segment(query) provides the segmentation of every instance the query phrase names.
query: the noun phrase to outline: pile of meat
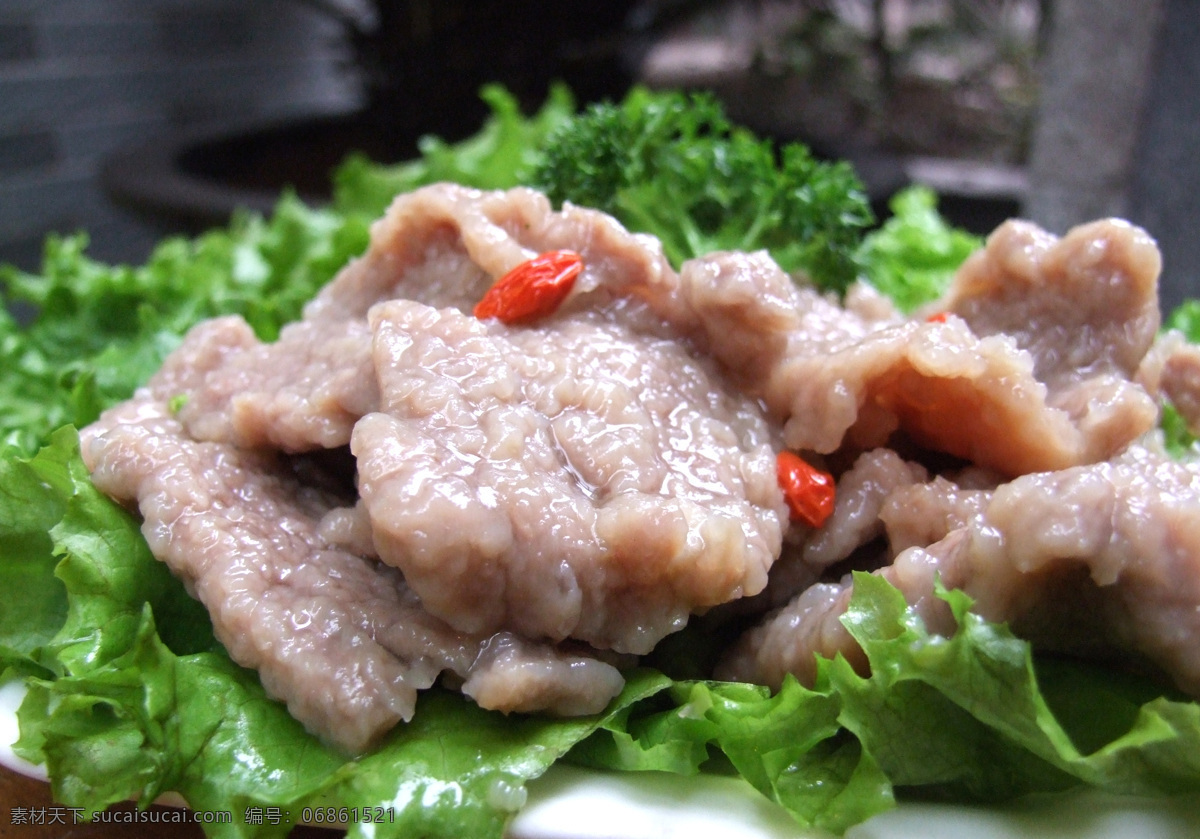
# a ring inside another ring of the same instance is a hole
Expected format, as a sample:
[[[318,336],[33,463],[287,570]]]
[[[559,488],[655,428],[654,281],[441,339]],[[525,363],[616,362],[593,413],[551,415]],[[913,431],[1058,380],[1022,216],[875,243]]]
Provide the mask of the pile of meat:
[[[558,212],[535,191],[485,192],[440,184],[400,197],[373,229],[370,249],[341,273],[273,343],[262,343],[237,316],[201,323],[144,388],[83,432],[83,455],[98,488],[139,510],[150,547],[208,608],[218,637],[312,732],[356,752],[413,712],[417,692],[441,677],[485,708],[575,715],[599,711],[622,687],[621,671],[694,616],[733,601],[764,616],[727,654],[718,675],[775,685],[788,673],[810,678],[816,654],[862,658],[838,618],[849,596],[848,568],[875,570],[901,589],[934,627],[953,628],[933,592],[935,576],[972,594],[985,617],[1007,621],[1040,643],[1093,655],[1135,654],[1166,670],[1188,691],[1200,689],[1200,469],[1160,453],[1152,433],[1165,395],[1190,419],[1200,419],[1200,356],[1178,337],[1159,337],[1158,251],[1145,233],[1119,221],[1097,222],[1057,239],[1025,223],[1009,222],[963,267],[949,295],[921,317],[905,318],[863,284],[840,301],[797,284],[764,254],[718,253],[671,268],[654,239],[629,233],[603,213],[568,205]],[[566,249],[582,257],[583,270],[562,305],[534,321],[509,325],[471,312],[494,281],[539,253]],[[819,528],[790,519],[775,461],[785,449],[837,477],[835,511]]]

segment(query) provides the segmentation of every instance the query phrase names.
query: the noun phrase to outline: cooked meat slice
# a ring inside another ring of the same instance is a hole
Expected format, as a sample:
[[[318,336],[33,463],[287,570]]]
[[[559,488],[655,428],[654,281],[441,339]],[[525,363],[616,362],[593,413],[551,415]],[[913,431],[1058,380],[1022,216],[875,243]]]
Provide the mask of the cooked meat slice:
[[[510,712],[535,712],[549,710],[561,716],[577,716],[599,713],[624,685],[623,679],[615,668],[590,656],[567,653],[544,645],[533,644],[509,633],[499,633],[484,643],[460,690],[482,707]]]
[[[292,452],[346,445],[355,421],[377,408],[378,392],[370,361],[371,334],[366,315],[372,304],[399,297],[469,312],[495,278],[540,251],[570,247],[580,252],[588,268],[576,285],[582,293],[604,285],[607,295],[620,290],[627,277],[635,277],[643,290],[661,284],[670,293],[678,282],[654,240],[629,234],[607,215],[571,206],[556,214],[543,195],[527,189],[488,193],[443,183],[402,196],[373,229],[370,250],[343,270],[306,308],[303,320],[284,327],[277,342],[261,343],[241,318],[225,317],[197,326],[152,383],[156,393],[183,403],[179,415],[195,439],[230,442],[242,447],[266,446]],[[674,298],[667,293],[657,295],[663,306],[673,305]]]
[[[978,336],[1005,334],[1034,358],[1034,377],[1047,385],[1047,407],[1063,412],[1079,433],[1075,464],[1110,457],[1155,423],[1158,408],[1133,379],[1156,337],[1160,321],[1156,287],[1162,263],[1156,244],[1144,231],[1121,220],[1109,219],[1075,227],[1059,240],[1027,222],[1009,221],[988,238],[987,246],[966,261],[941,306],[964,319]]]
[[[180,399],[178,416],[194,439],[230,443],[243,448],[268,447],[292,453],[347,445],[355,421],[378,405],[378,391],[370,361],[371,333],[365,321],[296,322],[285,327],[276,343],[260,343],[247,323],[239,317],[225,317],[198,324],[147,385],[163,400]]]
[[[1012,475],[1105,460],[1155,424],[1158,405],[1133,379],[1157,329],[1156,285],[1160,260],[1155,245],[1141,230],[1109,220],[1078,228],[1059,240],[1025,223],[1007,222],[964,266],[939,310],[950,314],[945,321],[866,321],[813,294],[799,297],[803,326],[793,336],[785,360],[770,372],[763,394],[772,408],[786,417],[785,440],[792,448],[831,452],[844,446],[861,450],[883,445],[897,428],[922,445]]]
[[[604,214],[569,206],[554,213],[544,197],[525,189],[493,194],[440,185],[403,197],[376,228],[371,250],[324,291],[306,313],[313,320],[367,314],[375,337],[373,364],[382,391],[379,409],[361,419],[352,435],[362,494],[381,559],[400,568],[431,611],[465,632],[512,631],[529,638],[579,639],[598,647],[642,654],[698,611],[763,589],[787,522],[774,465],[777,437],[754,397],[742,395],[722,364],[760,341],[765,325],[789,322],[792,282],[764,256],[731,255],[696,261],[685,280],[669,268],[656,241],[628,233]],[[428,291],[378,304],[379,297],[407,292],[409,280],[388,272],[420,270],[432,235],[440,252],[457,247],[492,278],[539,251],[568,248],[581,254],[585,269],[559,311],[534,324],[508,326],[467,315],[464,300]]]
[[[384,300],[406,298],[438,308],[452,307],[468,313],[494,280],[538,253],[565,248],[582,256],[586,269],[575,285],[582,293],[601,285],[617,289],[626,275],[653,286],[659,278],[673,283],[675,276],[655,239],[626,232],[613,218],[594,210],[568,205],[555,213],[545,195],[523,187],[504,191],[482,191],[450,184],[435,184],[398,197],[386,213],[372,228],[370,245],[364,256],[351,263],[306,308],[305,319],[334,320],[365,317],[370,307]]]
[[[1192,640],[1200,630],[1200,465],[1171,460],[1145,447],[1134,446],[1113,461],[1024,476],[995,489],[980,511],[935,544],[907,548],[880,574],[901,590],[935,632],[953,631],[947,607],[933,595],[936,576],[949,588],[961,588],[975,599],[974,609],[989,620],[1008,623],[1039,647],[1091,655],[1124,656],[1132,654],[1155,663],[1189,693],[1200,696],[1200,654]],[[777,685],[786,672],[811,677],[814,654],[830,656],[840,652],[861,663],[862,653],[838,621],[853,587],[846,581],[799,599],[746,635],[724,666],[723,675]]]
[[[911,546],[926,547],[942,539],[955,530],[964,527],[983,510],[992,497],[992,491],[998,482],[968,482],[959,477],[939,475],[927,482],[915,482],[897,488],[882,501],[879,510],[880,525],[885,531],[893,557]]]
[[[1200,347],[1190,344],[1173,353],[1164,364],[1162,380],[1162,389],[1183,418],[1190,431],[1194,434],[1200,433]]]
[[[108,412],[84,432],[81,451],[98,487],[115,498],[138,505],[149,547],[208,609],[216,635],[237,663],[257,669],[268,693],[287,702],[290,712],[316,734],[351,752],[362,751],[399,720],[411,717],[417,690],[428,687],[443,669],[488,683],[479,699],[497,710],[547,710],[564,713],[597,712],[619,691],[623,679],[611,665],[585,656],[563,654],[548,645],[457,632],[426,612],[395,570],[329,545],[318,533],[321,521],[340,500],[301,483],[287,463],[271,453],[244,451],[227,444],[192,441],[164,404],[144,394]],[[484,655],[495,643],[511,651],[507,658]],[[530,679],[531,668],[544,675]]]
[[[840,653],[860,671],[866,671],[865,655],[840,620],[848,605],[853,589],[846,583],[815,583],[804,590],[786,605],[770,613],[763,622],[746,632],[722,658],[714,674],[717,679],[759,684],[778,689],[790,673],[804,685],[811,686],[816,682],[818,655],[831,658]]]
[[[717,368],[676,341],[641,332],[600,311],[564,315],[543,326],[516,329],[408,301],[392,301],[371,310],[382,396],[381,411],[360,420],[351,443],[359,465],[360,488],[382,560],[398,567],[431,611],[465,632],[513,631],[530,638],[579,639],[599,647],[640,654],[683,625],[691,613],[762,589],[779,548],[785,515],[776,479],[772,433],[755,403],[729,388]]]
[[[683,324],[692,337],[744,386],[761,389],[761,381],[766,372],[780,363],[794,334],[803,327],[799,305],[800,293],[795,284],[764,251],[752,254],[736,253],[716,253],[684,263],[679,276],[679,296],[690,323]],[[851,315],[843,318],[857,327],[862,319]],[[834,317],[842,319],[841,308],[833,308]]]
[[[765,596],[752,604],[760,613],[785,605],[801,592],[822,578],[830,567],[854,557],[855,563],[861,560],[872,565],[891,560],[885,549],[875,550],[872,544],[885,534],[880,514],[886,502],[903,488],[924,486],[928,472],[921,465],[906,461],[891,449],[876,449],[861,454],[837,479],[836,500],[833,512],[819,529],[804,533],[792,533],[777,562],[772,566]]]
[[[629,234],[607,215],[571,206],[554,213],[545,197],[525,189],[493,194],[441,184],[401,198],[373,230],[371,250],[344,270],[272,344],[261,343],[239,317],[198,325],[136,398],[84,431],[86,456],[98,487],[140,510],[152,548],[203,600],[234,660],[260,670],[265,685],[315,732],[355,750],[411,711],[415,692],[446,670],[486,707],[579,713],[599,710],[622,684],[611,664],[554,646],[565,638],[641,652],[685,622],[691,612],[763,588],[787,519],[773,470],[776,434],[754,398],[741,394],[703,347],[746,342],[768,300],[696,285],[724,334],[710,336],[654,239]],[[513,329],[466,314],[493,279],[538,252],[563,248],[579,251],[586,265],[571,297],[546,324]],[[326,452],[348,459],[352,440],[363,494],[356,505],[349,475],[320,475]]]
[[[1168,330],[1156,342],[1144,361],[1139,372],[1139,379],[1149,391],[1166,397],[1176,409],[1191,433],[1200,435],[1200,346],[1188,342],[1178,330]]]
[[[861,454],[851,467],[838,478],[835,508],[830,518],[804,545],[803,561],[821,570],[848,558],[855,550],[884,534],[883,522],[879,519],[881,511],[902,487],[923,486],[928,477],[927,469],[918,464],[906,461],[891,449],[877,449]]]
[[[979,336],[1006,334],[1033,356],[1035,376],[1049,386],[1053,400],[1064,405],[1087,400],[1071,396],[1071,388],[1103,373],[1124,381],[1132,378],[1155,339],[1160,322],[1156,289],[1162,261],[1154,241],[1141,229],[1119,220],[1111,219],[1078,226],[1059,239],[1028,222],[1008,221],[990,235],[985,248],[972,255],[963,265],[939,308],[963,318]]]

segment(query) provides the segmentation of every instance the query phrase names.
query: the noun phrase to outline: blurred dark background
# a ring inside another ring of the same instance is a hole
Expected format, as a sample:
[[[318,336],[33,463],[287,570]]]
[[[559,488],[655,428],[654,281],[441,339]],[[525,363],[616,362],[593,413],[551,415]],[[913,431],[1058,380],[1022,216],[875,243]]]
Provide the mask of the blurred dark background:
[[[234,204],[267,210],[285,184],[317,202],[326,194],[328,169],[353,147],[387,161],[410,156],[420,133],[433,132],[454,139],[476,130],[485,111],[476,94],[482,82],[502,80],[531,111],[555,79],[568,81],[581,101],[618,97],[633,83],[715,89],[734,117],[775,138],[804,140],[820,154],[853,159],[881,208],[894,190],[914,181],[934,186],[952,220],[983,233],[1008,214],[1029,216],[1057,232],[1098,215],[1124,215],[1148,227],[1166,253],[1166,302],[1200,292],[1200,123],[1200,4],[1194,0],[665,0],[608,0],[601,2],[467,0],[0,0],[0,260],[33,269],[47,233],[89,230],[92,255],[107,261],[140,261],[161,236],[220,222]]]
[[[0,0],[0,259],[28,267],[37,263],[45,234],[87,229],[95,256],[110,261],[142,259],[160,232],[137,214],[114,205],[103,192],[98,175],[104,157],[128,145],[195,129],[310,112],[353,108],[361,97],[358,82],[341,61],[346,52],[331,21],[287,0]]]

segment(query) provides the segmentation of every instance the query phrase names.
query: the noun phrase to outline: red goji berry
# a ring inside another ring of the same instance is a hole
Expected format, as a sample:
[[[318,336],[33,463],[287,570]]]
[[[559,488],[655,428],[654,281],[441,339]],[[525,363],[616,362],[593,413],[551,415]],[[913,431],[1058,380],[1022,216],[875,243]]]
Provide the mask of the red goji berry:
[[[481,319],[495,317],[507,324],[530,322],[553,313],[568,295],[583,267],[582,259],[576,252],[561,250],[543,253],[518,265],[496,281],[474,308],[474,315]]]
[[[777,478],[784,495],[792,520],[801,521],[815,528],[820,527],[833,511],[835,496],[835,482],[833,476],[812,466],[793,452],[783,451],[777,455]]]

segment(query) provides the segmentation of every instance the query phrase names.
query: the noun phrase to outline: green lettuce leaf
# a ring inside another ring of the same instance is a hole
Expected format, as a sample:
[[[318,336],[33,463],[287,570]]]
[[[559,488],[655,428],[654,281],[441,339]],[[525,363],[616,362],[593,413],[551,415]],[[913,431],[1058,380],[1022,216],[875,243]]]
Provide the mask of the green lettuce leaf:
[[[391,165],[380,164],[360,154],[351,155],[334,173],[334,205],[339,212],[373,219],[381,215],[396,195],[436,182],[448,181],[483,189],[503,189],[527,183],[541,157],[541,149],[546,139],[575,112],[575,101],[569,89],[561,85],[553,86],[546,101],[534,115],[526,118],[521,112],[516,98],[501,85],[486,85],[480,95],[489,108],[491,113],[478,133],[458,143],[449,143],[435,136],[423,137],[419,144],[420,158]]]
[[[364,250],[368,235],[366,220],[308,208],[294,196],[284,196],[269,220],[250,214],[240,215],[227,229],[215,230],[195,240],[176,238],[162,242],[144,266],[108,266],[86,257],[86,236],[48,239],[41,273],[31,274],[0,266],[0,301],[5,311],[19,304],[36,312],[32,322],[24,326],[8,315],[0,319],[0,361],[6,374],[0,378],[0,437],[31,455],[54,429],[70,423],[82,428],[104,408],[127,397],[159,367],[187,329],[201,320],[223,314],[242,314],[263,340],[274,338],[283,324],[297,318],[304,303],[350,259]]]
[[[42,649],[54,636],[65,619],[67,608],[67,590],[53,573],[56,562],[50,530],[60,521],[65,511],[64,489],[69,485],[70,450],[52,449],[32,461],[21,459],[19,450],[9,446],[0,451],[0,559],[0,604],[0,677],[11,668],[21,672],[44,672]]]
[[[853,595],[843,622],[867,653],[871,674],[862,677],[843,658],[821,661],[817,683],[811,690],[790,679],[777,694],[751,685],[705,682],[677,682],[668,694],[673,704],[664,710],[661,697],[632,710],[573,750],[572,758],[587,765],[628,770],[697,771],[715,750],[760,792],[779,803],[802,824],[840,832],[888,808],[902,795],[950,801],[999,802],[1027,794],[1061,791],[1084,785],[1120,794],[1200,794],[1200,706],[1142,677],[1125,677],[1096,666],[1036,658],[1029,644],[969,611],[970,600],[963,592],[939,590],[957,617],[958,629],[949,639],[930,633],[900,592],[880,577],[856,572]]]
[[[981,239],[949,225],[937,211],[937,196],[927,187],[913,186],[900,191],[890,201],[892,216],[879,227],[865,236],[857,254],[867,280],[906,313],[923,304],[935,300],[943,294],[955,272],[965,259],[982,245]]]
[[[873,673],[863,680],[843,666],[833,677],[842,696],[855,696],[853,729],[880,759],[896,786],[921,786],[954,797],[1000,800],[1031,792],[1063,789],[1082,783],[1120,794],[1200,792],[1200,706],[1142,676],[1141,710],[1130,716],[1127,698],[1116,692],[1056,693],[1053,709],[1041,689],[1037,662],[1028,644],[970,611],[971,600],[961,591],[938,591],[952,608],[959,627],[951,639],[930,634],[891,586],[875,575],[855,574],[855,599],[844,622],[866,650]],[[1096,732],[1109,728],[1107,743],[1089,743],[1085,753],[1058,716],[1101,723]],[[890,729],[897,733],[886,740],[886,750],[871,746],[870,741]],[[909,692],[908,701],[877,701]],[[904,616],[898,620],[879,621],[888,612]]]
[[[1197,446],[1197,438],[1188,427],[1187,423],[1172,404],[1164,401],[1160,422],[1165,446],[1173,455],[1180,458],[1197,456],[1200,452]],[[1164,330],[1178,330],[1191,344],[1200,343],[1200,300],[1187,300],[1170,313],[1163,323]]]
[[[780,691],[637,671],[606,714],[569,721],[485,712],[455,693],[436,689],[422,694],[413,723],[396,728],[371,754],[349,761],[308,734],[215,640],[206,614],[146,548],[136,518],[97,492],[86,476],[73,427],[133,392],[196,321],[238,312],[267,340],[367,241],[367,219],[403,188],[448,177],[488,187],[515,184],[534,163],[534,149],[574,108],[566,98],[555,99],[529,123],[499,91],[492,92],[495,115],[479,136],[462,144],[425,143],[423,160],[391,170],[343,169],[338,208],[316,211],[287,196],[269,219],[248,215],[197,240],[169,239],[143,267],[104,266],[87,258],[83,237],[50,240],[41,275],[4,272],[5,302],[32,305],[38,314],[28,327],[0,314],[0,496],[0,672],[23,679],[29,691],[19,713],[21,755],[47,765],[57,800],[91,813],[128,797],[145,804],[167,790],[181,793],[195,808],[231,812],[232,823],[204,828],[218,837],[284,836],[306,811],[337,816],[341,808],[379,808],[381,822],[351,824],[351,836],[499,837],[521,800],[524,784],[560,758],[607,771],[736,772],[803,823],[840,831],[892,806],[899,795],[986,801],[1086,784],[1116,792],[1195,795],[1200,789],[1200,707],[1145,679],[1070,661],[1038,658],[1005,628],[978,619],[961,593],[942,591],[960,625],[951,639],[930,634],[892,586],[877,577],[859,574],[845,624],[866,650],[872,672],[863,677],[841,659],[822,662],[812,689],[789,680]],[[931,197],[914,191],[896,202],[896,216],[856,252],[870,279],[909,309],[937,296],[966,251],[966,240],[939,221]]]
[[[214,638],[205,611],[149,552],[134,518],[93,487],[77,454],[77,435],[65,428],[34,459],[12,459],[4,490],[40,488],[44,508],[24,525],[48,534],[54,564],[42,562],[39,573],[66,592],[67,613],[22,611],[23,590],[7,585],[0,594],[5,613],[36,618],[37,633],[5,623],[0,643],[48,666],[25,667],[30,689],[20,710],[19,755],[47,766],[56,800],[90,814],[129,797],[147,805],[168,790],[179,793],[195,808],[233,813],[232,824],[210,826],[213,836],[283,836],[308,808],[333,813],[347,807],[386,811],[386,821],[371,828],[373,836],[499,837],[522,802],[525,781],[539,776],[569,749],[632,704],[664,689],[670,681],[654,670],[630,674],[625,690],[608,714],[572,720],[485,712],[457,693],[435,690],[423,694],[413,723],[400,726],[369,755],[350,761],[311,736],[261,686],[255,673],[234,665]],[[366,835],[366,826],[355,826],[350,835]]]
[[[74,432],[66,428],[34,458],[7,461],[3,491],[31,490],[43,497],[22,528],[45,527],[54,561],[35,563],[36,574],[5,561],[2,572],[34,577],[34,590],[62,588],[66,613],[29,614],[30,628],[6,622],[0,642],[31,688],[21,709],[19,754],[47,765],[57,800],[90,813],[129,797],[147,804],[166,791],[177,791],[196,808],[234,813],[233,824],[208,826],[212,836],[279,836],[304,813],[380,807],[387,823],[354,826],[351,836],[499,837],[521,802],[524,784],[560,759],[607,770],[672,772],[735,771],[801,823],[840,832],[890,807],[905,793],[957,801],[999,800],[1085,784],[1119,793],[1200,793],[1200,705],[1172,696],[1144,678],[1114,679],[1112,673],[1074,663],[1037,661],[1026,643],[973,614],[961,592],[938,592],[952,606],[959,628],[950,639],[930,634],[894,588],[878,577],[859,573],[844,622],[869,656],[871,675],[862,677],[842,659],[822,662],[813,689],[789,680],[776,694],[758,686],[690,680],[673,682],[656,670],[635,671],[620,699],[602,716],[571,720],[486,713],[456,693],[433,690],[421,696],[414,722],[398,727],[373,753],[349,761],[305,732],[281,704],[267,697],[254,673],[235,666],[212,637],[206,615],[144,547],[136,520],[93,488],[78,457]],[[5,615],[23,610],[22,590],[8,585],[0,593]]]

